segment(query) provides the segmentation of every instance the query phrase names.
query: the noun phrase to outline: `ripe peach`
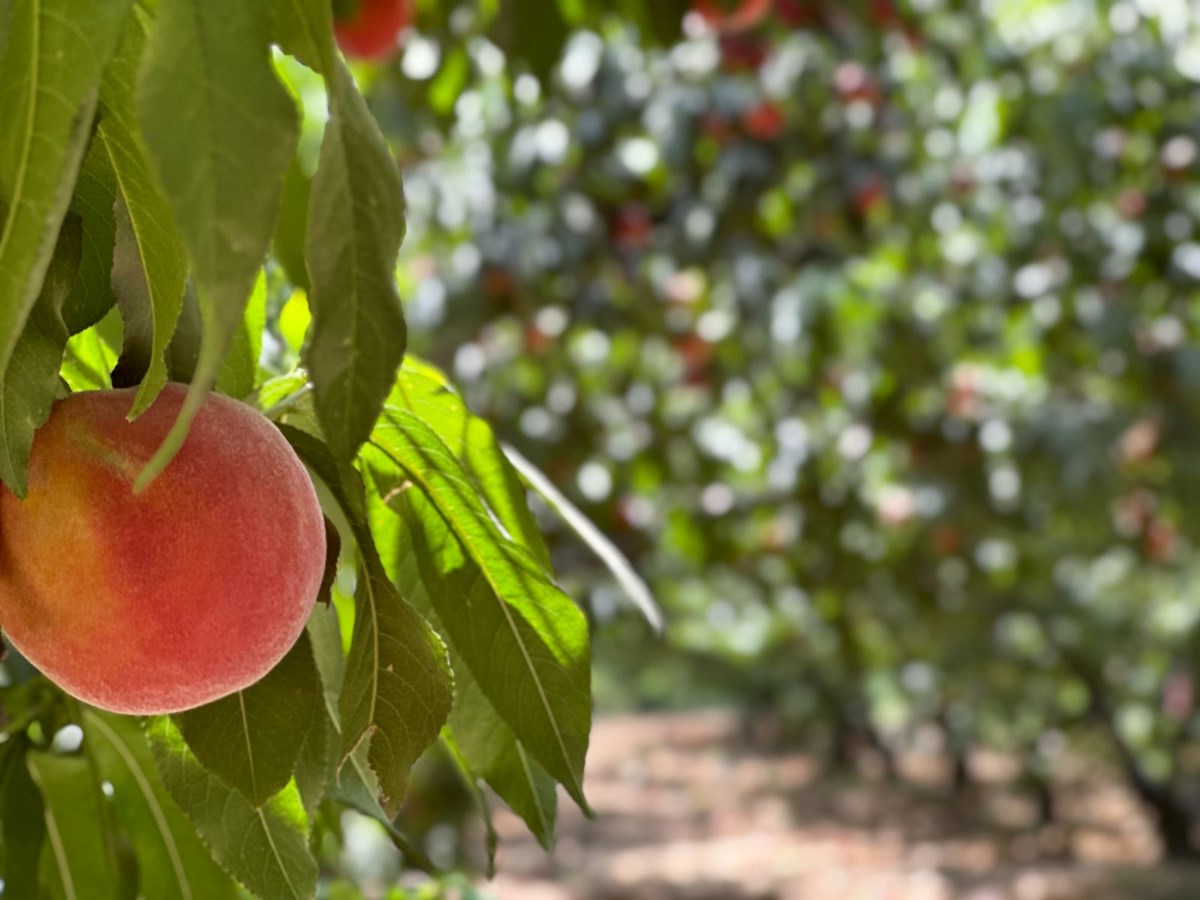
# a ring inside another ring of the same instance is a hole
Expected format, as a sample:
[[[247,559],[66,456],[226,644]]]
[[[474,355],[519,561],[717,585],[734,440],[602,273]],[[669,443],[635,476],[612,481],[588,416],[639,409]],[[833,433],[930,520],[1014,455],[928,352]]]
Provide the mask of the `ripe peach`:
[[[178,455],[149,487],[135,496],[131,484],[169,430],[187,393],[184,385],[169,384],[151,407],[132,423],[126,419],[135,393],[131,389],[77,393],[59,401],[33,442],[26,499],[0,488],[0,629],[32,663],[70,694],[105,710],[138,714],[173,712],[201,705],[254,683],[285,655],[303,629],[319,589],[326,554],[322,513],[306,470],[281,434],[251,407],[215,394],[205,400]]]
[[[396,52],[398,34],[413,21],[412,0],[358,0],[350,17],[343,19],[335,19],[334,28],[338,44],[346,55],[369,60],[381,60]]]

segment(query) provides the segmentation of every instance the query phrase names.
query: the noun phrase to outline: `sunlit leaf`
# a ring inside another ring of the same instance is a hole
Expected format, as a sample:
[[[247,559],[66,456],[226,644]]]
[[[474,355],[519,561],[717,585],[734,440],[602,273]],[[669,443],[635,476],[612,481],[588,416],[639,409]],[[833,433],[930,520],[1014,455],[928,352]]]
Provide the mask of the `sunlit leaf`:
[[[445,521],[455,540],[442,542],[440,559],[417,559],[440,575],[470,564],[478,568],[479,577],[468,580],[468,592],[450,597],[430,594],[437,614],[458,654],[472,670],[481,689],[534,758],[584,807],[582,776],[591,722],[590,662],[586,624],[579,609],[550,579],[534,557],[503,535],[475,493],[458,460],[440,437],[411,412],[389,408],[374,432],[365,460],[383,477],[379,484],[395,503],[403,503],[406,490],[396,484],[399,470],[430,500],[431,513]],[[438,519],[426,516],[428,529],[436,528]]]
[[[233,883],[216,864],[200,841],[194,829],[167,793],[155,765],[145,736],[137,720],[86,709],[82,721],[85,733],[84,750],[94,758],[101,775],[113,787],[113,806],[117,818],[132,842],[137,855],[141,895],[148,897],[178,897],[182,900],[199,900],[237,896]]]
[[[147,732],[154,758],[169,793],[193,824],[209,850],[224,869],[253,892],[263,897],[310,898],[316,895],[317,866],[308,849],[309,825],[296,785],[292,782],[257,809],[239,792],[226,786],[199,763],[170,718],[164,716],[148,720]]]

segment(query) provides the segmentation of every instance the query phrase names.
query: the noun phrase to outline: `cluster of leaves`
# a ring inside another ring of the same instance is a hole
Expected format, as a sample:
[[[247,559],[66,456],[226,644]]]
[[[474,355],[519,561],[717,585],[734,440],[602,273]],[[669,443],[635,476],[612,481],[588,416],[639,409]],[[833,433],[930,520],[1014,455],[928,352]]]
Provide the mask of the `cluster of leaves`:
[[[895,741],[932,722],[958,751],[977,743],[1018,751],[1036,774],[1073,736],[1101,734],[1144,797],[1183,792],[1196,779],[1197,560],[1190,514],[1200,479],[1195,458],[1200,199],[1196,178],[1200,23],[1180,5],[1045,2],[846,4],[726,3],[725,15],[691,16],[684,39],[658,52],[617,16],[571,34],[550,78],[537,84],[482,33],[444,34],[434,22],[411,39],[397,69],[373,83],[370,102],[409,160],[411,341],[425,355],[454,370],[474,408],[510,426],[504,437],[548,471],[636,562],[675,619],[669,639],[698,663],[653,654],[625,622],[608,664],[644,672],[642,702],[679,703],[684,688],[753,691],[756,713],[831,723],[839,736],[867,731]],[[597,616],[613,608],[609,577],[599,569],[586,581]]]
[[[0,330],[0,479],[21,496],[33,435],[63,391],[135,387],[132,416],[147,408],[168,380],[189,382],[190,394],[174,430],[134,486],[147,485],[185,438],[189,419],[212,388],[254,404],[276,423],[311,471],[331,523],[330,590],[291,653],[258,684],[203,708],[141,722],[92,710],[64,695],[14,653],[4,665],[0,735],[0,868],[5,896],[234,897],[241,886],[263,897],[310,897],[317,891],[318,859],[339,835],[342,809],[377,819],[410,864],[429,868],[429,860],[396,826],[413,762],[435,743],[451,755],[481,804],[485,784],[517,812],[546,846],[553,840],[557,783],[585,810],[582,777],[591,719],[589,639],[583,614],[554,581],[547,548],[527,504],[527,486],[485,422],[473,415],[437,369],[405,356],[405,323],[394,272],[405,225],[400,171],[333,40],[328,0],[87,0],[0,0]]]

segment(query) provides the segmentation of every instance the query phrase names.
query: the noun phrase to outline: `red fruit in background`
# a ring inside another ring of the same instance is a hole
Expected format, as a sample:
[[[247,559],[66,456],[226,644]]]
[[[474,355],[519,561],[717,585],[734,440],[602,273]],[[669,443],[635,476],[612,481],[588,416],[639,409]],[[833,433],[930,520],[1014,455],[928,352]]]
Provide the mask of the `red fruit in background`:
[[[706,372],[714,353],[714,346],[694,333],[689,333],[673,337],[671,342],[684,365],[685,380],[688,384],[697,385],[707,384]]]
[[[856,62],[845,62],[838,65],[834,73],[834,87],[840,101],[848,104],[855,101],[863,101],[876,108],[882,100],[882,93],[879,86],[865,67]]]
[[[727,9],[713,0],[695,0],[692,7],[705,21],[708,26],[716,30],[727,32],[748,30],[760,24],[770,14],[775,0],[743,0],[731,9]]]
[[[723,145],[729,142],[733,137],[735,133],[734,129],[730,122],[718,113],[714,112],[707,112],[701,121],[701,130],[704,135]]]
[[[1173,524],[1165,519],[1155,519],[1148,527],[1144,536],[1144,549],[1148,558],[1155,561],[1165,561],[1171,559],[1175,554],[1178,543],[1178,534]]]
[[[768,55],[768,48],[766,43],[759,35],[738,33],[723,33],[720,37],[721,61],[723,69],[728,72],[747,71],[757,71],[764,63]]]
[[[633,250],[644,248],[649,242],[653,231],[653,222],[649,212],[643,205],[631,204],[620,208],[616,213],[610,225],[611,236],[622,249]]]
[[[956,555],[962,550],[963,538],[961,531],[954,525],[943,524],[935,528],[930,537],[931,545],[937,554],[943,556],[951,556]]]
[[[876,212],[882,210],[888,201],[887,186],[883,179],[875,177],[862,184],[856,191],[854,197],[855,210],[864,217],[869,217]]]
[[[339,46],[346,55],[363,59],[378,60],[390,55],[397,49],[397,35],[414,20],[412,0],[356,0],[352,0],[345,5],[353,10],[344,18],[335,18],[334,29]]]
[[[777,0],[775,12],[780,21],[794,28],[801,28],[818,26],[823,23],[823,16],[818,4],[804,0]]]
[[[869,7],[869,15],[873,24],[885,28],[892,28],[901,24],[901,20],[895,6],[894,0],[871,0]]]
[[[743,127],[747,134],[759,140],[766,141],[776,138],[783,132],[786,123],[782,112],[776,104],[770,103],[761,103],[742,114],[741,121]]]

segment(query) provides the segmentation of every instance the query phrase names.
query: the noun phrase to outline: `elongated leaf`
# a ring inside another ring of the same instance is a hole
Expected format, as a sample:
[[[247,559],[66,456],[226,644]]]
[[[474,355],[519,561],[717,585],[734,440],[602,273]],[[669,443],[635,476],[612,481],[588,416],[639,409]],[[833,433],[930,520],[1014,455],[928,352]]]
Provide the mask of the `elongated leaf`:
[[[451,656],[455,679],[455,699],[449,722],[458,750],[472,775],[483,778],[522,819],[545,847],[552,846],[556,813],[555,783],[519,741],[480,688],[469,665],[460,658],[452,639]],[[464,558],[457,541],[421,491],[409,490],[394,494],[386,505],[374,496],[368,497],[372,526],[386,568],[403,594],[424,614],[436,617],[435,609],[459,602],[470,592],[489,589],[476,564]]]
[[[393,814],[399,809],[412,764],[434,740],[448,716],[452,702],[450,669],[444,647],[422,617],[405,602],[376,562],[360,566],[355,597],[356,615],[340,705],[343,757],[350,755],[366,736],[371,740],[368,759],[380,782],[383,807]]]
[[[8,900],[35,900],[38,896],[38,863],[46,836],[45,811],[41,794],[29,773],[26,757],[29,741],[23,736],[6,743],[0,757],[0,829],[3,839],[5,865],[0,875],[4,882],[4,897]]]
[[[331,798],[375,820],[383,825],[393,843],[405,856],[408,862],[424,871],[433,873],[435,868],[428,858],[397,826],[391,815],[380,803],[380,787],[367,761],[366,748],[360,747],[346,761],[331,792]]]
[[[58,376],[68,335],[62,316],[62,307],[78,268],[81,249],[81,229],[79,220],[73,217],[65,221],[59,242],[43,283],[43,289],[12,356],[9,376],[0,383],[0,478],[19,496],[24,496],[27,486],[26,471],[35,431],[49,416],[59,383]]]
[[[441,373],[427,364],[406,359],[389,397],[389,405],[412,412],[434,431],[456,456],[473,479],[484,502],[503,526],[511,538],[527,550],[549,571],[550,557],[540,530],[528,506],[525,487],[506,457],[487,422],[469,411],[460,395],[454,391]]]
[[[317,866],[308,849],[308,821],[295,783],[291,783],[256,810],[239,792],[227,787],[200,764],[169,717],[156,717],[147,722],[147,733],[155,761],[167,790],[193,824],[215,859],[230,874],[257,895],[274,898],[310,898],[316,894]]]
[[[4,53],[6,46],[10,28],[12,12],[12,0],[0,0],[0,56]]]
[[[361,562],[355,596],[356,616],[339,703],[341,742],[339,761],[343,762],[366,740],[370,740],[369,762],[379,779],[385,808],[394,814],[402,799],[412,762],[435,740],[448,715],[452,700],[452,677],[444,645],[425,619],[405,601],[388,579],[378,555],[368,523],[361,479],[355,470],[336,461],[328,447],[311,433],[283,423],[279,428],[305,462],[329,488],[342,509],[355,536]],[[289,421],[304,418],[300,412],[288,416]]]
[[[528,750],[585,810],[582,779],[591,719],[590,677],[587,629],[581,611],[551,581],[535,557],[503,535],[479,499],[459,461],[437,434],[411,412],[389,408],[374,432],[364,459],[387,483],[400,470],[421,490],[457,540],[444,544],[438,570],[445,574],[473,561],[481,575],[465,595],[452,599],[431,593],[438,618],[459,655],[470,667],[484,693]],[[394,501],[403,499],[404,491],[388,491]]]
[[[238,790],[257,808],[285,787],[291,778],[297,758],[307,736],[320,694],[320,686],[307,634],[302,634],[289,653],[262,679],[250,687],[195,709],[176,714],[175,719],[191,750],[202,765],[228,785]]]
[[[403,190],[398,168],[349,72],[339,62],[327,76],[331,110],[311,191],[306,255],[310,281],[309,302],[313,317],[305,361],[314,385],[317,414],[336,457],[349,461],[369,435],[391,387],[405,350],[406,328],[393,274],[404,231]]]
[[[142,490],[170,460],[182,443],[192,418],[214,383],[270,243],[279,211],[283,177],[293,156],[298,137],[298,114],[294,101],[279,82],[271,63],[266,14],[260,5],[235,0],[162,0],[142,60],[138,80],[138,111],[145,142],[192,264],[204,325],[201,354],[189,395],[170,434],[135,482],[135,490]]]
[[[115,239],[114,205],[117,198],[115,177],[103,142],[94,139],[82,164],[71,203],[71,210],[82,222],[82,248],[79,268],[63,308],[63,318],[70,334],[75,335],[102,319],[115,303],[111,285]]]
[[[264,0],[270,11],[272,37],[286,53],[290,54],[315,72],[325,75],[331,71],[335,58],[332,35],[332,5],[324,0]]]
[[[267,290],[265,276],[260,272],[240,323],[234,333],[215,385],[223,393],[240,399],[247,397],[254,391],[258,373],[263,331],[265,327]]]
[[[499,840],[487,795],[479,778],[473,771],[465,759],[452,734],[448,730],[443,732],[442,739],[443,744],[459,768],[468,788],[476,799],[485,829],[485,847],[487,855],[486,877],[490,879],[495,877],[495,861]],[[550,779],[550,789],[554,791],[554,782]]]
[[[121,46],[105,73],[100,92],[102,111],[97,137],[108,155],[120,200],[117,211],[113,288],[125,322],[125,346],[115,379],[122,384],[140,384],[130,413],[135,416],[147,409],[168,379],[165,354],[181,309],[187,273],[187,258],[168,204],[156,182],[135,115],[135,94],[138,69],[146,43],[146,24],[139,14],[130,17]]]
[[[273,253],[282,266],[287,277],[293,286],[303,291],[309,290],[309,281],[305,256],[305,237],[307,230],[307,219],[311,190],[311,178],[301,168],[297,159],[293,159],[285,178],[280,217],[273,240]]]
[[[69,899],[93,897],[120,897],[125,895],[115,854],[115,840],[109,828],[110,816],[103,806],[105,799],[88,760],[82,756],[65,756],[31,751],[27,757],[30,772],[43,797],[47,845],[47,866],[52,875],[48,888],[52,895]]]
[[[295,782],[306,813],[311,820],[320,804],[325,798],[328,785],[336,780],[335,758],[337,750],[336,735],[332,728],[324,695],[319,692],[313,699],[312,721],[295,763]]]
[[[15,347],[39,292],[87,145],[102,69],[117,47],[132,0],[18,0],[13,5],[4,55],[0,62],[0,191],[8,202],[0,227],[0,378],[7,372]]]
[[[605,565],[656,633],[661,635],[664,628],[664,617],[648,586],[617,547],[535,466],[513,447],[505,445],[502,449],[517,470],[542,497],[550,508],[556,511],[568,525]]]
[[[85,749],[95,760],[102,777],[112,785],[116,816],[137,853],[140,893],[146,897],[177,897],[183,900],[206,900],[237,896],[233,882],[217,865],[200,841],[196,831],[169,796],[154,763],[149,746],[137,720],[86,709],[83,714]]]
[[[350,461],[370,432],[384,402],[405,349],[406,329],[395,281],[395,264],[404,233],[403,188],[399,170],[373,117],[350,74],[332,48],[330,5],[322,0],[271,0],[272,32],[283,48],[325,78],[330,110],[316,172],[309,187],[304,282],[292,280],[307,287],[313,318],[305,360],[315,386],[317,414],[336,457]],[[295,179],[294,193],[303,193],[303,182]]]
[[[525,822],[531,832],[547,850],[553,847],[557,800],[554,780],[533,757],[496,711],[469,671],[456,677],[456,702],[450,718],[450,730],[471,771],[484,780]],[[460,666],[457,671],[469,670],[470,666]]]

